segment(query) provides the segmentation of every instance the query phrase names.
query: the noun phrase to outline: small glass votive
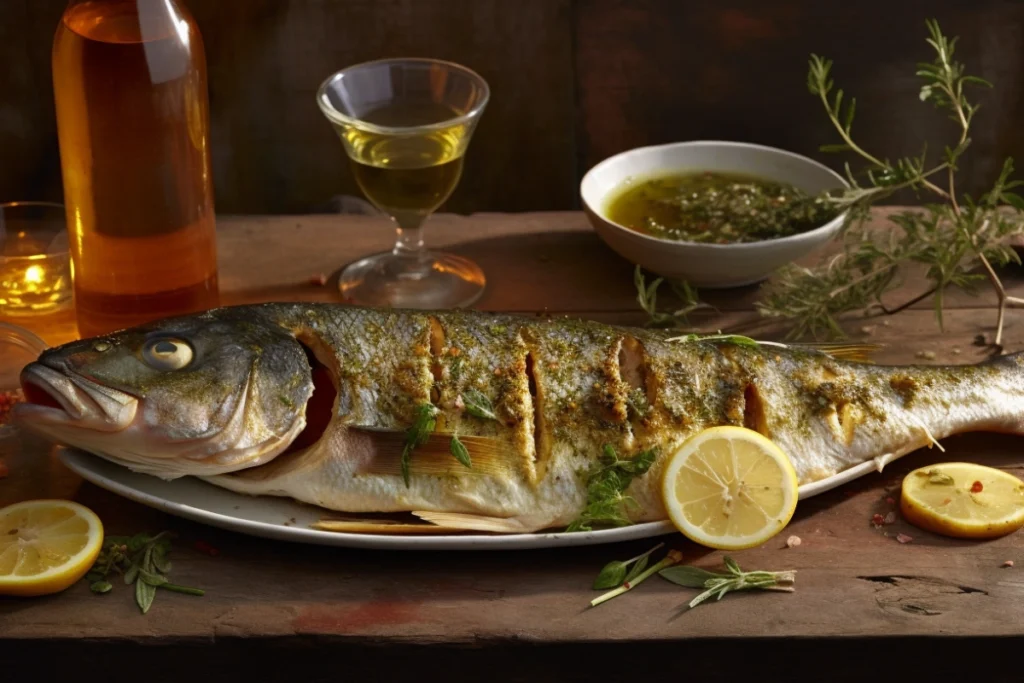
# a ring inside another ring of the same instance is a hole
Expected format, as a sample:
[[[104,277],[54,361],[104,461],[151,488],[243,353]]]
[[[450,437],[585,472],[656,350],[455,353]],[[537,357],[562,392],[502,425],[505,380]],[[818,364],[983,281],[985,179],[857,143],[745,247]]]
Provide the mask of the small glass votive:
[[[0,205],[0,316],[8,317],[50,314],[71,306],[73,295],[72,281],[64,207],[60,204],[44,202],[15,202]]]

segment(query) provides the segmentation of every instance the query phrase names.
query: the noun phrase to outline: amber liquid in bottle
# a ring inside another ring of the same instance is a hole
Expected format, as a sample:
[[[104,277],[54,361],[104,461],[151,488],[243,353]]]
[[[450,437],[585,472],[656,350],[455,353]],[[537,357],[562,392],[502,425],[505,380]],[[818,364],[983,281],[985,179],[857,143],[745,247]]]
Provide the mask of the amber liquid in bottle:
[[[168,316],[208,309],[218,306],[215,225],[208,134],[208,104],[205,58],[196,22],[176,0],[80,0],[69,5],[57,30],[53,50],[53,73],[65,201],[72,256],[78,329],[84,338]]]

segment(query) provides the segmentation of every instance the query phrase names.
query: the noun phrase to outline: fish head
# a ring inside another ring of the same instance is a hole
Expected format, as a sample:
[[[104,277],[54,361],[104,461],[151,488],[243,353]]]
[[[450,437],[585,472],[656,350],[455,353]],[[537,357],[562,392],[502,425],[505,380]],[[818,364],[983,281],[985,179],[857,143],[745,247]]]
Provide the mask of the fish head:
[[[163,321],[50,349],[22,370],[21,381],[26,401],[15,408],[14,417],[20,425],[55,441],[94,453],[137,470],[169,479],[187,474],[214,475],[263,464],[285,450],[305,426],[305,406],[313,391],[310,363],[304,347],[286,329],[263,320],[240,319],[214,313]]]

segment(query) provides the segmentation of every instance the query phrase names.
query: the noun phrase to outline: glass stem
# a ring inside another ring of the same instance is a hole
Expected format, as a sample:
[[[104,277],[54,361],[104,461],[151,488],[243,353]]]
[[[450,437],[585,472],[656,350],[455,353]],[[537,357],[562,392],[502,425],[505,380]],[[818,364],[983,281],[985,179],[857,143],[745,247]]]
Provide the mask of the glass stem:
[[[426,217],[416,215],[412,216],[393,216],[396,226],[396,242],[392,252],[395,256],[414,261],[423,261],[426,253],[423,238],[423,223]]]

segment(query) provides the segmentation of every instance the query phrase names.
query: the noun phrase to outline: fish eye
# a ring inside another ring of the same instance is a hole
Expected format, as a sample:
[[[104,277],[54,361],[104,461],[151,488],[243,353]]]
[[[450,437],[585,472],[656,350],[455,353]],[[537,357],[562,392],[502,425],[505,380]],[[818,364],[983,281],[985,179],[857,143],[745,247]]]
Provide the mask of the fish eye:
[[[146,363],[152,368],[165,371],[182,369],[191,363],[194,355],[191,346],[183,340],[163,338],[148,342],[143,349],[142,356]]]

